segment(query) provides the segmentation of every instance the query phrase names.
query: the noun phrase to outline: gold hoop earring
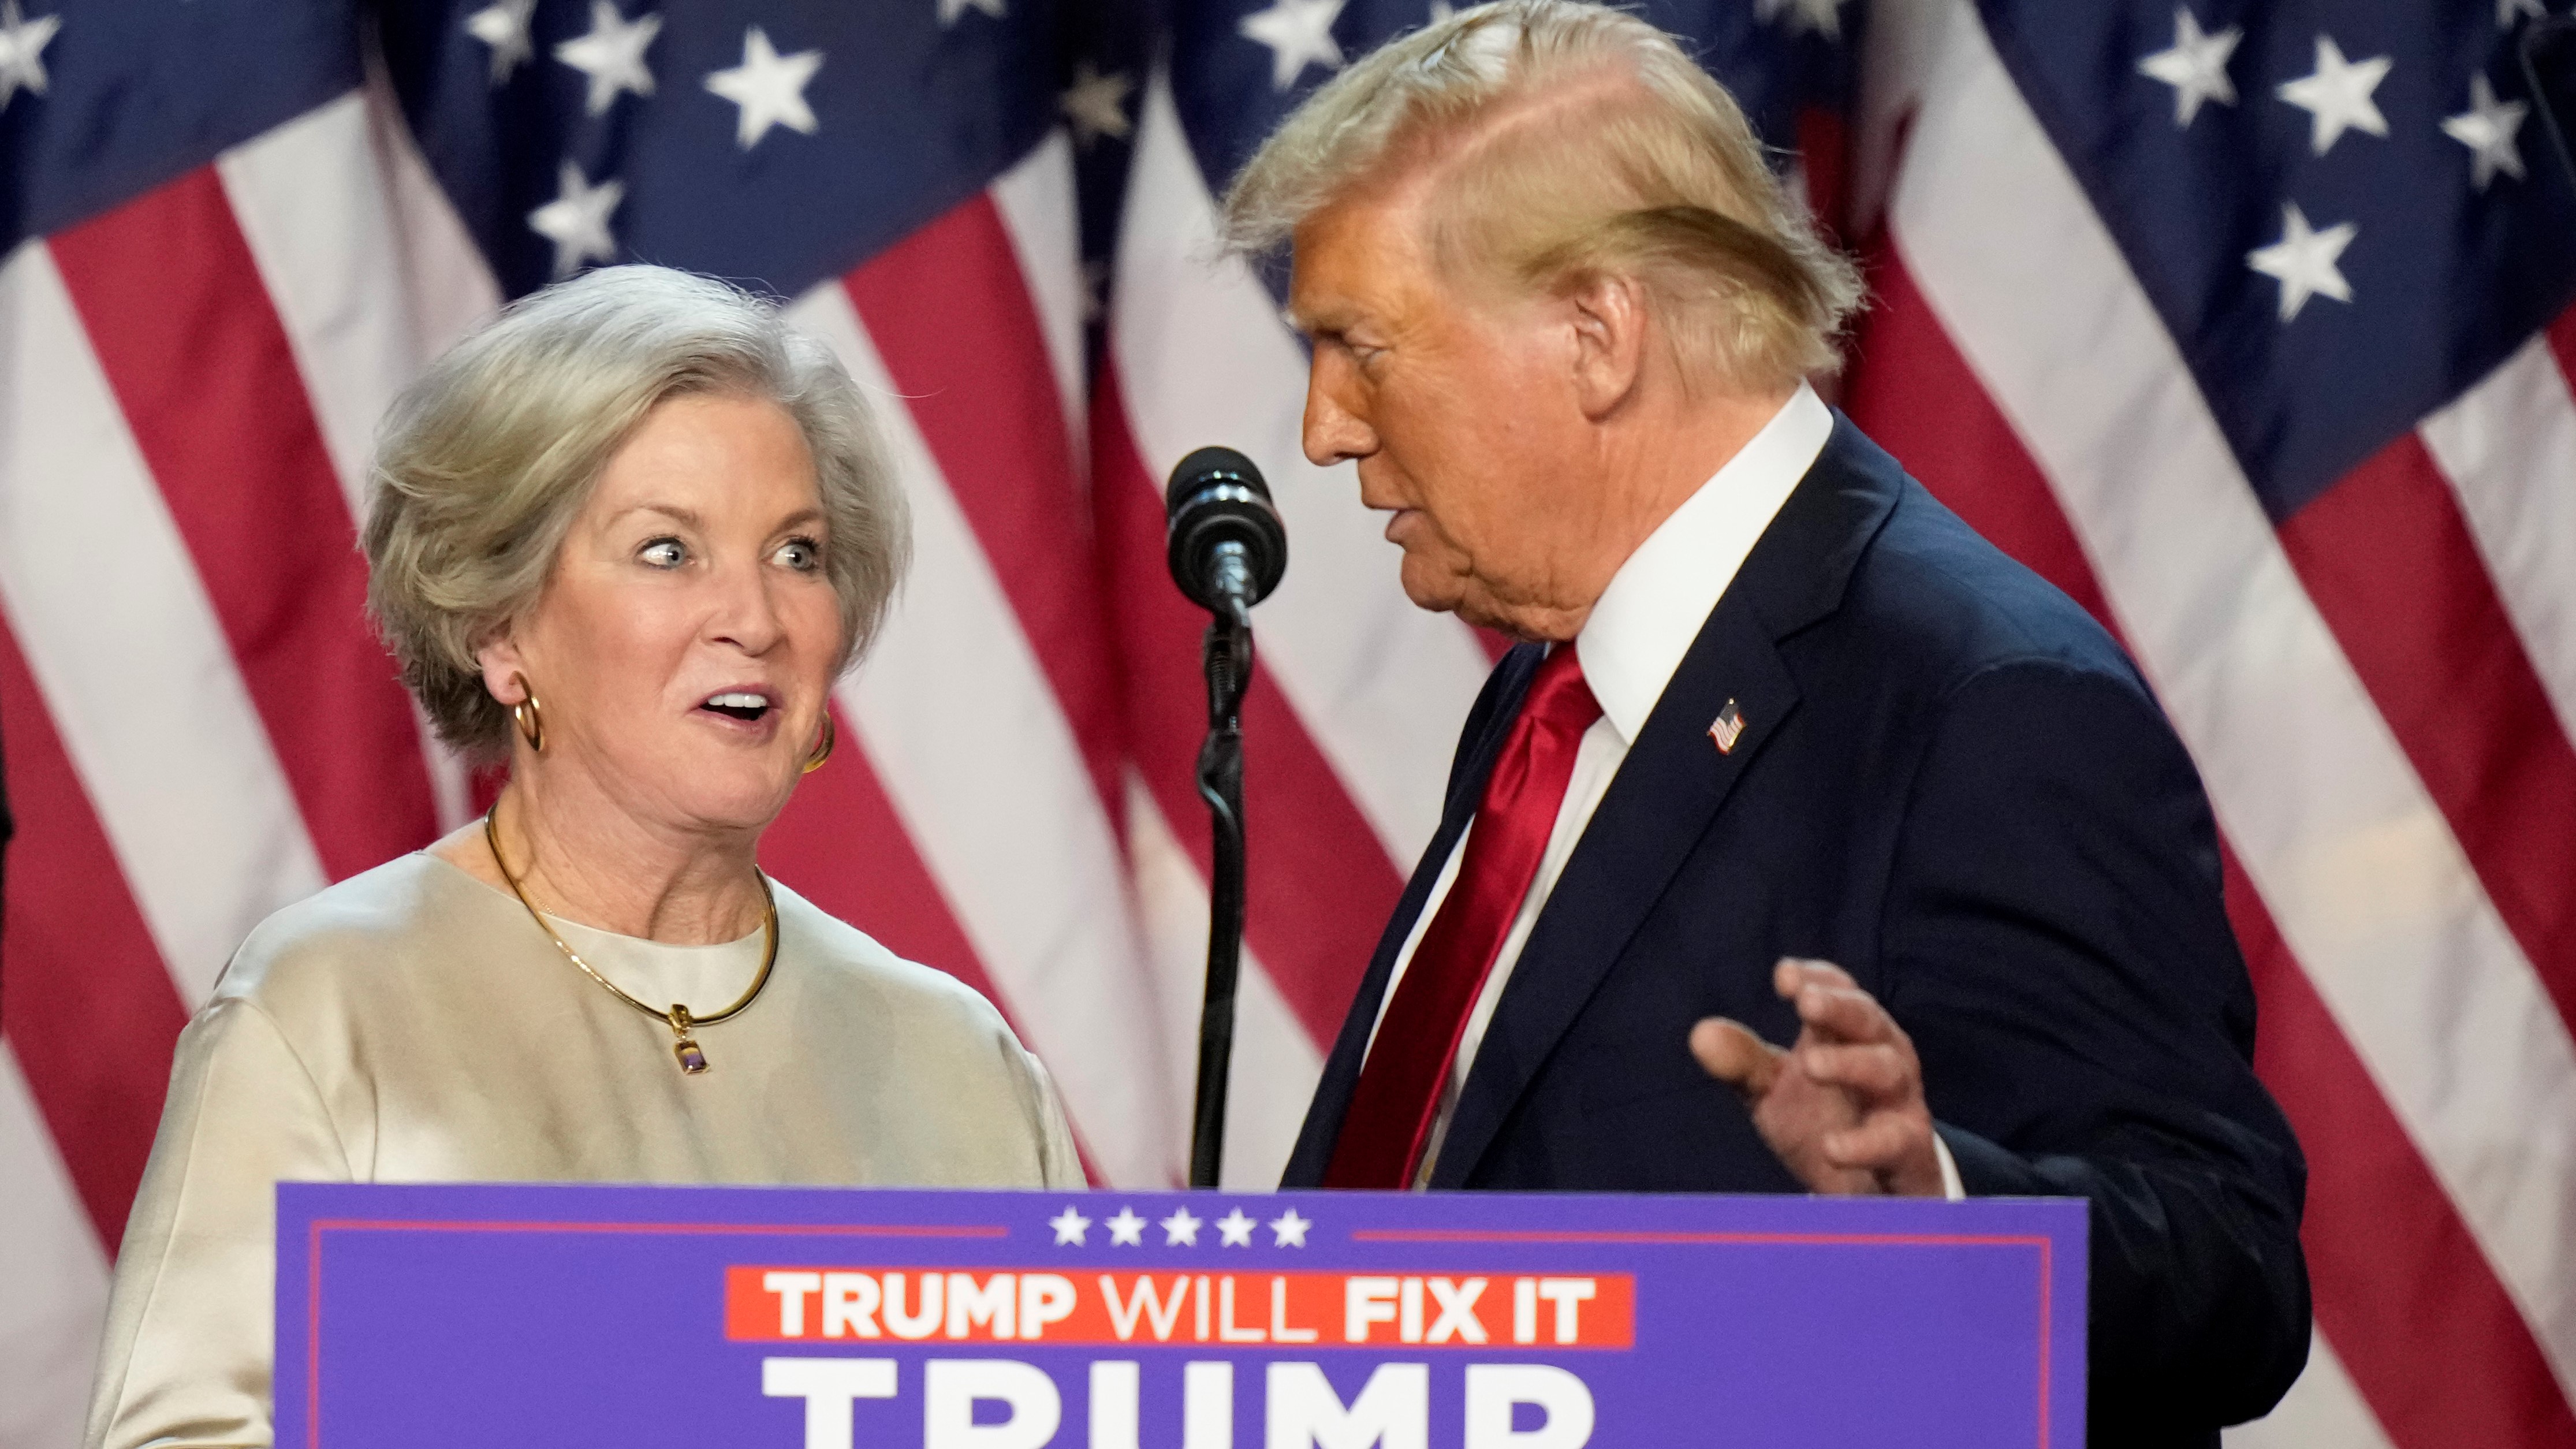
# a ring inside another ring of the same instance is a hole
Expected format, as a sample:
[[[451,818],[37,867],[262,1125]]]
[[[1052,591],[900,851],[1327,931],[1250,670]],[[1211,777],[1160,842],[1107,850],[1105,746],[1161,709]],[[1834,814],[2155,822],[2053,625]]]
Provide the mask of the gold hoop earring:
[[[519,733],[533,752],[542,753],[544,742],[544,725],[540,703],[522,675],[513,675],[514,680],[522,691],[523,699],[510,707],[511,718]]]
[[[834,719],[826,712],[819,741],[803,764],[802,773],[809,774],[821,768],[828,760],[835,746],[837,733]]]

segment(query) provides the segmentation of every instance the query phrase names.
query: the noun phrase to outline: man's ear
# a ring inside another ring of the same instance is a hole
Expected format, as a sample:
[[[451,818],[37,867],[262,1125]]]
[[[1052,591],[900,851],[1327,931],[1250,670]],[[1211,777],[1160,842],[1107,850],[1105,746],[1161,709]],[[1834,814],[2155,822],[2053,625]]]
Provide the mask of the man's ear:
[[[1569,309],[1574,341],[1574,384],[1577,401],[1587,418],[1598,423],[1619,409],[1640,387],[1645,361],[1649,321],[1643,287],[1633,278],[1597,272],[1578,281],[1561,294]]]

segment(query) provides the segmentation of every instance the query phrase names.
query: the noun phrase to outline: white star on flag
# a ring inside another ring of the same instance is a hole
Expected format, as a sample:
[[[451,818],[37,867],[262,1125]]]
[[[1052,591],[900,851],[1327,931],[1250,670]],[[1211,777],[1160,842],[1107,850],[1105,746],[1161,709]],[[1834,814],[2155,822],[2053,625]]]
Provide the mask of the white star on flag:
[[[969,7],[978,10],[996,20],[1007,19],[1006,0],[937,0],[938,23],[944,28],[953,26]]]
[[[2175,36],[2172,48],[2143,57],[2137,67],[2139,73],[2175,88],[2176,126],[2188,128],[2203,103],[2212,100],[2232,107],[2238,97],[2226,67],[2243,36],[2242,28],[2231,26],[2213,35],[2204,33],[2189,8],[2177,6]]]
[[[1060,94],[1059,105],[1070,124],[1077,144],[1085,150],[1102,136],[1124,140],[1132,134],[1132,124],[1125,110],[1125,101],[1134,84],[1125,73],[1101,73],[1086,59],[1075,63],[1072,85]]]
[[[609,261],[615,258],[617,247],[607,220],[622,200],[623,184],[613,179],[592,187],[576,164],[568,160],[560,166],[558,198],[529,213],[528,226],[555,244],[554,277],[567,278],[589,260]]]
[[[2254,270],[2277,279],[2282,287],[2279,308],[2280,319],[2285,325],[2294,319],[2312,295],[2322,294],[2340,302],[2351,302],[2351,289],[2337,266],[2340,255],[2358,234],[2355,223],[2340,223],[2321,232],[2313,230],[2296,203],[2284,204],[2284,233],[2280,241],[2248,253],[2248,265]]]
[[[1273,89],[1286,91],[1310,63],[1337,70],[1344,62],[1344,53],[1330,31],[1346,0],[1276,0],[1268,9],[1245,16],[1237,27],[1244,38],[1269,46],[1273,51]]]
[[[1086,1245],[1086,1236],[1091,1220],[1081,1214],[1076,1206],[1068,1205],[1058,1216],[1047,1221],[1055,1233],[1054,1246]]]
[[[42,61],[42,51],[60,29],[60,16],[41,16],[31,20],[23,19],[17,0],[0,0],[0,109],[6,109],[20,88],[40,96],[46,93],[50,79]]]
[[[1166,1246],[1196,1246],[1198,1230],[1203,1221],[1191,1214],[1185,1205],[1158,1223],[1166,1232]]]
[[[1251,1246],[1252,1234],[1258,1223],[1238,1206],[1214,1224],[1220,1229],[1220,1246]]]
[[[592,116],[604,114],[623,91],[649,96],[655,92],[655,82],[642,57],[663,24],[660,14],[647,14],[631,22],[622,19],[613,0],[592,0],[592,29],[582,36],[558,44],[553,53],[558,60],[588,76],[586,111]]]
[[[2520,181],[2526,174],[2517,146],[2517,133],[2528,113],[2528,104],[2522,101],[2500,102],[2485,74],[2472,77],[2470,111],[2444,119],[2440,124],[2445,134],[2469,148],[2473,155],[2473,180],[2475,188],[2482,193],[2500,170]]]
[[[1844,0],[1757,0],[1757,18],[1766,21],[1776,21],[1786,14],[1792,35],[1812,30],[1833,38],[1840,38],[1839,10]]]
[[[2324,156],[2347,129],[2357,129],[2381,138],[2388,136],[2388,124],[2371,96],[2394,64],[2388,56],[2375,57],[2355,63],[2347,61],[2334,40],[2321,34],[2316,39],[2316,69],[2310,75],[2278,86],[2276,93],[2282,100],[2312,113],[2312,148],[2315,155]]]
[[[778,54],[760,26],[754,24],[746,29],[741,65],[706,75],[704,89],[738,105],[737,141],[741,148],[750,151],[773,125],[782,125],[809,136],[817,130],[816,119],[802,92],[825,59],[821,50],[807,50],[783,57]]]
[[[2509,30],[2521,18],[2545,18],[2546,13],[2541,0],[2497,0],[2497,21],[2499,28]]]
[[[1131,1208],[1122,1204],[1119,1214],[1103,1223],[1111,1231],[1111,1245],[1143,1246],[1143,1229],[1148,1225],[1146,1219],[1133,1213]]]
[[[1308,1229],[1313,1226],[1312,1221],[1302,1217],[1291,1207],[1279,1217],[1270,1221],[1268,1225],[1274,1233],[1274,1246],[1305,1248]]]
[[[529,26],[536,0],[495,0],[468,16],[463,24],[467,34],[490,47],[490,81],[495,87],[508,81],[518,65],[534,58]]]

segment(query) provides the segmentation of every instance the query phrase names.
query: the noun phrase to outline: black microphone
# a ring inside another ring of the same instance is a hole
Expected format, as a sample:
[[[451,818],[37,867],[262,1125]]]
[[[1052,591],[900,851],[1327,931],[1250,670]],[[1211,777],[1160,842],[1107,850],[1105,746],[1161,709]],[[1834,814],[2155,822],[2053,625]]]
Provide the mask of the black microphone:
[[[1167,486],[1167,564],[1182,594],[1214,614],[1203,641],[1203,665],[1208,688],[1209,724],[1197,765],[1198,787],[1211,815],[1210,923],[1207,976],[1201,1016],[1189,1183],[1194,1188],[1215,1188],[1220,1173],[1246,899],[1241,709],[1255,667],[1250,609],[1277,588],[1288,560],[1285,530],[1258,469],[1247,457],[1226,447],[1205,447],[1179,461]]]
[[[2572,185],[2576,183],[2576,15],[2535,21],[2525,32],[2521,49],[2524,68],[2554,147]]]
[[[1260,472],[1246,456],[1226,447],[1205,447],[1187,455],[1173,470],[1167,488],[1167,561],[1174,580],[1184,595],[1207,610],[1248,628],[1248,611],[1278,587],[1288,561],[1285,531]]]

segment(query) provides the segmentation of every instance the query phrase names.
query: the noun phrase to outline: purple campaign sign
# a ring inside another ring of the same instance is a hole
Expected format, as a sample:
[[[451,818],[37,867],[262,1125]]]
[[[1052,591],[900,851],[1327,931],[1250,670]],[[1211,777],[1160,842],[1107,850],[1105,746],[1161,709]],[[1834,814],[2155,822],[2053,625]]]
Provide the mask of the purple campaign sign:
[[[2083,1431],[2086,1208],[2073,1200],[1922,1201],[1748,1197],[937,1192],[801,1189],[281,1184],[279,1195],[276,1421],[278,1449],[451,1449],[458,1444],[951,1449],[1558,1449],[1710,1444],[2081,1448]]]

